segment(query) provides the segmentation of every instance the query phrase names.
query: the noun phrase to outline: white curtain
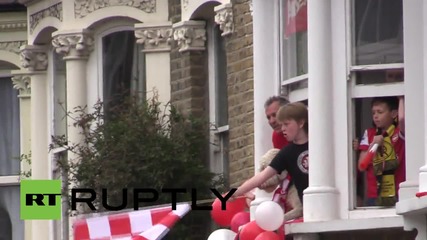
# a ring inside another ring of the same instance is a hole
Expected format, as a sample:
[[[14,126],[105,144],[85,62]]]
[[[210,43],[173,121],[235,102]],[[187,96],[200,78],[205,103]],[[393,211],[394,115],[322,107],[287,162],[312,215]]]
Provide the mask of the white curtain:
[[[24,240],[24,221],[20,220],[20,191],[19,186],[4,186],[0,188],[0,240]]]
[[[0,176],[15,175],[19,175],[20,171],[20,163],[19,159],[20,151],[20,131],[19,108],[18,92],[14,89],[10,78],[0,78]],[[24,222],[20,220],[20,210],[19,206],[20,202],[20,198],[19,186],[0,186],[0,240],[24,240]]]

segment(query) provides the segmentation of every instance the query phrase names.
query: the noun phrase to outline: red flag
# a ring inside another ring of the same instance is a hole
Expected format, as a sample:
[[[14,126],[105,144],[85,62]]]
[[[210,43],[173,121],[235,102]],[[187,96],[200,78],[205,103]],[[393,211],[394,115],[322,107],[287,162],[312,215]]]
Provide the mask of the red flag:
[[[286,21],[285,30],[285,36],[288,37],[294,33],[307,31],[307,0],[285,0],[286,4],[285,5],[285,23]]]

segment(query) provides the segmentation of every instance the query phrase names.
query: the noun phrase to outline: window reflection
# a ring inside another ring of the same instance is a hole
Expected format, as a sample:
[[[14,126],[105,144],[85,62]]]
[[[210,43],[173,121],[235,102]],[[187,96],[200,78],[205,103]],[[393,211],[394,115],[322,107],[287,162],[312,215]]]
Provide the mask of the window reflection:
[[[403,63],[403,25],[402,0],[356,0],[354,3],[353,15],[354,23],[354,39],[353,43],[354,47],[354,59],[353,63],[357,65],[379,64],[394,63]]]

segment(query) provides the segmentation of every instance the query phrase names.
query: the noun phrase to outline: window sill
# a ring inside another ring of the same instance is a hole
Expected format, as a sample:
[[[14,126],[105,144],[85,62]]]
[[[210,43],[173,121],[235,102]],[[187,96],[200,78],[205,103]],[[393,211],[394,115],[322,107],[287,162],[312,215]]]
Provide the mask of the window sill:
[[[427,216],[427,196],[423,196],[425,197],[416,197],[399,201],[396,205],[396,210],[397,214],[402,215],[422,215],[426,214]]]
[[[67,151],[67,148],[65,147],[58,147],[53,149],[52,148],[51,153],[55,154]]]
[[[291,223],[285,225],[285,233],[291,235],[291,234],[312,233],[333,232],[348,231],[361,230],[376,229],[399,228],[403,227],[403,217],[395,215],[391,217],[380,217],[360,219],[346,219],[336,220],[321,222],[313,222]]]
[[[18,175],[12,175],[8,176],[0,176],[0,186],[6,186],[19,185],[20,181],[20,176]]]

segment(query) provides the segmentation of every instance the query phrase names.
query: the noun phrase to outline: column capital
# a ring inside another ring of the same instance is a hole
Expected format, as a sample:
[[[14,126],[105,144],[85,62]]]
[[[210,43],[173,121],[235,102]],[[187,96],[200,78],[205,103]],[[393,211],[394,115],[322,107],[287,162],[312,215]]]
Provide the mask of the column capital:
[[[185,22],[180,22],[173,25],[174,32],[173,36],[175,41],[176,40],[179,47],[179,52],[191,51],[195,50],[202,51],[206,49],[205,45],[206,39],[206,28],[205,30],[206,23],[203,21],[183,21]]]
[[[47,50],[45,46],[35,45],[24,45],[20,47],[20,57],[21,65],[22,67],[31,71],[44,71],[46,70],[48,65],[48,61]]]
[[[172,32],[173,32],[172,27],[172,22],[165,22],[167,23],[155,24],[151,23],[135,24],[135,36],[137,39],[137,43],[143,45],[143,52],[163,52],[171,50]]]
[[[52,44],[55,48],[57,53],[64,55],[64,59],[83,59],[87,58],[93,49],[94,44],[94,40],[91,31],[84,29],[81,30],[71,31],[54,32],[51,37],[53,37]]]
[[[17,70],[13,71],[12,72],[13,76],[12,77],[13,88],[19,90],[19,95],[18,97],[22,98],[31,96],[31,73],[27,71]]]
[[[226,36],[231,34],[234,30],[234,26],[233,13],[232,5],[231,3],[227,3],[215,7],[214,10],[216,14],[215,17],[215,21],[219,26],[220,30],[222,30],[222,32],[221,36]]]

